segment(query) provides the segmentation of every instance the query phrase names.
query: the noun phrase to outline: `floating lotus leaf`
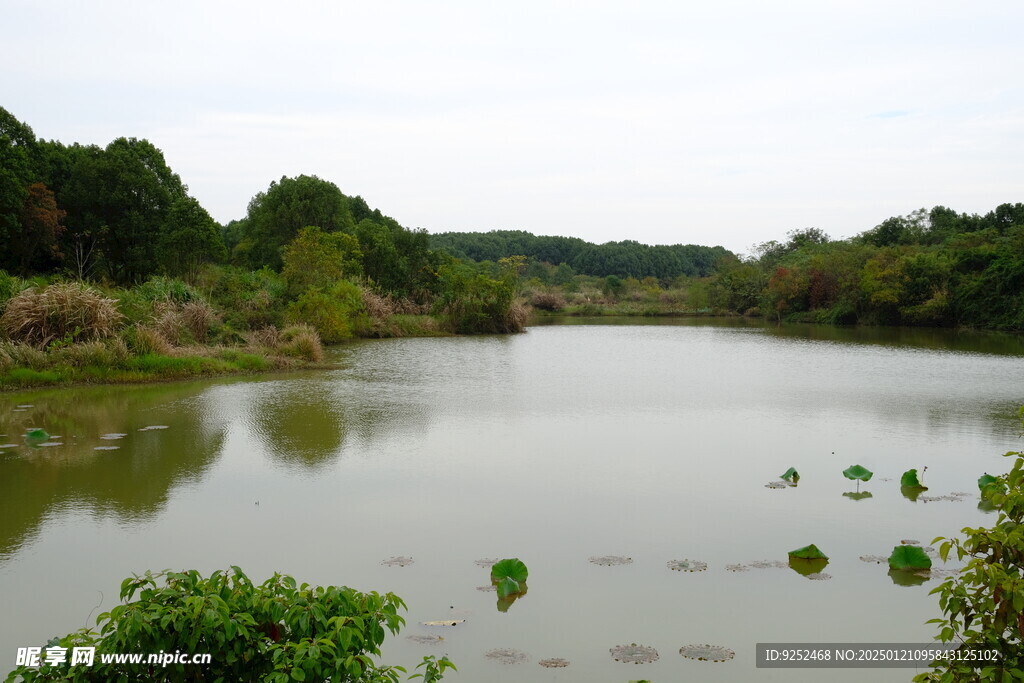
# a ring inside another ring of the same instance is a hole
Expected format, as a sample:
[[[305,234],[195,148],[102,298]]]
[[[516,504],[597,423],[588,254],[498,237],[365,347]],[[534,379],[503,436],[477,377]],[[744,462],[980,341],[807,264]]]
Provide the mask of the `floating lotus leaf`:
[[[939,568],[932,568],[929,573],[931,578],[938,579],[945,579],[949,577],[958,575],[961,571],[959,569]]]
[[[903,474],[901,478],[901,487],[918,488],[926,489],[918,478],[916,469],[910,469]]]
[[[54,442],[50,441],[48,442],[36,444],[40,447],[51,447],[60,446],[64,445],[63,442]]]
[[[620,662],[639,664],[651,663],[659,659],[659,655],[656,649],[652,647],[633,643],[629,645],[621,645],[610,648],[610,652],[613,659]]]
[[[563,668],[569,666],[570,662],[563,658],[550,658],[541,660],[537,663],[541,666],[547,668]]]
[[[32,408],[35,406],[32,404],[20,404],[16,406],[16,408],[21,409],[27,409]]]
[[[691,572],[696,572],[705,571],[708,565],[704,562],[684,559],[685,560],[672,560],[667,563],[668,568],[674,571]]]
[[[428,645],[436,645],[444,640],[443,636],[435,635],[430,635],[416,634],[407,636],[407,639],[419,644]]]
[[[475,560],[475,564],[483,568],[489,568],[491,567],[500,561],[500,558],[485,558],[481,559]]]
[[[447,619],[445,620],[435,620],[420,622],[426,626],[456,626],[465,622],[465,619]]]
[[[100,436],[99,438],[105,440],[115,440],[122,439],[128,435],[124,433],[111,433],[105,434]]]
[[[873,494],[867,491],[863,492],[855,491],[857,492],[844,492],[843,496],[855,501],[858,501],[872,498]]]
[[[28,431],[25,435],[26,440],[32,443],[46,442],[51,436],[43,429],[37,428]]]
[[[859,465],[853,465],[843,471],[843,475],[850,480],[858,480],[866,482],[870,480],[873,475],[873,472]]]
[[[138,429],[138,431],[145,431],[162,430],[170,428],[166,425],[151,425]]]
[[[519,582],[510,577],[504,577],[496,582],[495,586],[499,597],[501,598],[505,598],[511,595],[520,593],[522,590]]]
[[[771,489],[786,489],[796,485],[794,484],[783,481],[774,481],[764,485],[765,487]]]
[[[783,480],[791,482],[794,484],[798,483],[800,479],[799,473],[792,466],[783,474],[779,476]]]
[[[1006,486],[996,477],[986,473],[979,478],[977,483],[983,499],[988,498],[997,493],[1002,494],[1006,492]]]
[[[806,578],[810,580],[821,581],[830,580],[833,578],[830,574],[819,572],[808,574],[807,573]]]
[[[630,564],[634,561],[631,557],[619,556],[593,556],[588,559],[591,563],[604,566],[614,566]]]
[[[502,664],[519,664],[528,661],[529,657],[525,652],[509,648],[499,648],[488,651],[485,655],[486,658],[494,660]]]
[[[790,556],[789,561],[789,567],[803,576],[808,577],[812,575],[821,573],[829,563],[828,558],[819,558],[807,559]]]
[[[414,562],[413,558],[402,556],[395,556],[381,562],[382,565],[392,567],[394,566],[403,567],[410,565]]]
[[[483,586],[479,586],[475,589],[482,592],[496,592],[496,586],[493,584]]]
[[[678,652],[684,657],[700,661],[723,662],[733,659],[735,656],[735,652],[728,648],[721,646],[705,644],[692,644],[682,646]]]
[[[894,547],[893,551],[888,560],[890,569],[899,570],[925,570],[930,569],[932,565],[932,561],[921,547],[913,545],[900,545]]]
[[[906,545],[920,545],[920,541],[915,539],[901,539],[899,544]]]
[[[0,444],[0,449],[15,448],[19,445],[17,444]]]
[[[519,583],[525,582],[528,577],[528,570],[525,563],[516,558],[500,560],[491,567],[491,578],[492,582],[497,582],[505,578],[510,578]]]
[[[120,449],[120,447],[118,446],[98,446],[93,448],[93,450],[101,451],[116,450]]]
[[[823,559],[827,560],[830,559],[813,544],[791,551],[787,554],[792,558],[803,559]]]
[[[924,503],[931,502],[947,501],[950,502],[962,502],[965,498],[962,496],[950,494],[944,494],[946,495],[934,496],[929,496],[921,495],[917,500]]]

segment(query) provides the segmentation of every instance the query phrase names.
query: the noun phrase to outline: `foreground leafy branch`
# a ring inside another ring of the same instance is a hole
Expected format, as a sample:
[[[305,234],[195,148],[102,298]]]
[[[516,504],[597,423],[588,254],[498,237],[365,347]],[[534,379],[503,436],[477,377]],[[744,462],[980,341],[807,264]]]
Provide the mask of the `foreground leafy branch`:
[[[947,660],[932,671],[915,676],[914,682],[1024,681],[1024,452],[1010,452],[1005,456],[1016,458],[1010,472],[998,478],[999,486],[992,490],[988,500],[998,509],[998,519],[992,528],[963,528],[964,539],[941,539],[940,554],[944,561],[953,552],[961,560],[968,560],[959,574],[949,578],[931,593],[939,595],[939,603],[945,617],[929,621],[940,625],[938,640],[962,644],[961,649],[993,650],[999,653],[997,661],[981,666],[968,661]]]
[[[324,681],[397,682],[404,667],[377,665],[372,657],[379,655],[387,631],[396,635],[405,621],[397,612],[406,604],[394,594],[361,593],[347,587],[298,585],[291,576],[276,574],[258,587],[237,567],[204,578],[196,571],[147,573],[126,579],[121,585],[121,604],[96,619],[100,630],[83,629],[50,643],[43,656],[53,649],[96,648],[93,665],[65,663],[36,666],[22,665],[10,673],[6,680],[45,681],[264,681],[275,683],[294,681]],[[145,656],[157,653],[210,654],[209,664],[146,664]],[[418,667],[424,670],[415,676],[429,683],[442,679],[445,669],[455,668],[447,658],[426,657]],[[102,654],[137,653],[144,655],[143,664],[102,662]]]

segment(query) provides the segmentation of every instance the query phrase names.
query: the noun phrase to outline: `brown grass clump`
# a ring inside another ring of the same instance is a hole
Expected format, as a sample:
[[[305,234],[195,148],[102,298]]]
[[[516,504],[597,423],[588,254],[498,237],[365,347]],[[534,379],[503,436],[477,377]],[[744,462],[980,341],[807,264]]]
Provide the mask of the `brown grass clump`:
[[[281,332],[281,342],[277,348],[278,352],[288,356],[298,357],[311,362],[322,362],[324,357],[322,343],[319,335],[315,329],[308,325],[302,324],[288,327]]]
[[[203,344],[207,339],[213,326],[219,321],[219,317],[215,311],[206,301],[194,300],[186,303],[182,306],[180,314],[184,323],[191,333],[194,340]]]
[[[505,332],[523,332],[529,313],[529,306],[519,301],[515,301],[510,306],[505,321]]]
[[[11,339],[44,348],[53,341],[87,341],[105,338],[111,336],[123,317],[118,311],[114,300],[103,297],[100,293],[81,283],[55,283],[40,291],[34,288],[20,292],[9,300],[0,319],[0,328]]]
[[[159,330],[153,327],[138,324],[125,331],[124,340],[128,348],[137,355],[155,354],[164,355],[170,355],[173,351],[173,346]]]
[[[536,309],[553,312],[563,309],[566,305],[566,301],[562,294],[546,292],[537,292],[530,298],[530,304]]]
[[[281,332],[275,326],[271,325],[257,330],[250,331],[243,334],[246,343],[251,347],[271,349],[275,349],[281,342]]]
[[[45,369],[50,363],[45,352],[29,344],[18,342],[0,341],[0,368],[8,369],[12,367],[28,367],[35,370]]]
[[[363,305],[368,315],[373,319],[377,321],[384,321],[395,313],[393,300],[389,297],[383,297],[369,289],[363,289],[362,294]]]
[[[52,352],[56,361],[62,362],[74,367],[101,366],[109,366],[114,364],[114,358],[109,347],[103,341],[92,341],[69,345]]]

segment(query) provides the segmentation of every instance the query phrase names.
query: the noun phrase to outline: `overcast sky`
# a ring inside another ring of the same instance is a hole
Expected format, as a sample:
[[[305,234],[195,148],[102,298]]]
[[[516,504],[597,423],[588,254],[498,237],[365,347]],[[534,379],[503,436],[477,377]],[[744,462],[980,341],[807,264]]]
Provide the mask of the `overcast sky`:
[[[104,145],[120,135],[150,139],[213,217],[222,222],[243,217],[250,197],[284,175],[317,174],[410,227],[432,231],[509,229],[577,236],[596,242],[631,239],[647,243],[719,244],[738,252],[797,228],[818,227],[838,238],[864,231],[890,216],[940,204],[965,212],[984,213],[1001,203],[1024,201],[1024,3],[1018,0],[805,2],[563,1],[291,2],[5,0],[0,60],[0,105],[31,126],[39,138]]]

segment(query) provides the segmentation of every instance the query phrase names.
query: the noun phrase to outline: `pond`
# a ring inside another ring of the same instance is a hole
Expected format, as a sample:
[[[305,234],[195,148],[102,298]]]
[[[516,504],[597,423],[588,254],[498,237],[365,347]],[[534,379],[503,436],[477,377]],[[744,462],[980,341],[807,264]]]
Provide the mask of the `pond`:
[[[197,568],[205,573],[236,564],[258,581],[279,570],[307,582],[395,592],[409,603],[406,629],[386,643],[384,661],[413,667],[425,654],[447,654],[460,668],[452,681],[818,681],[822,671],[754,668],[756,642],[929,642],[936,631],[924,621],[939,616],[933,579],[913,586],[894,581],[885,565],[859,559],[889,553],[902,539],[930,540],[996,519],[978,508],[977,477],[1009,467],[1001,453],[1020,448],[1017,408],[1024,402],[1024,345],[1018,337],[931,331],[774,326],[723,320],[576,320],[510,336],[361,342],[333,350],[338,370],[136,387],[96,387],[0,395],[0,585],[5,617],[0,624],[0,674],[14,667],[15,650],[82,627],[115,604],[121,578],[146,570]],[[529,592],[502,614],[479,559],[518,557],[530,567]],[[770,564],[812,542],[832,558],[821,581]],[[615,662],[609,648],[634,643],[655,647],[661,658],[641,666]],[[736,651],[732,661],[712,664],[679,656],[686,644],[716,644]],[[913,502],[900,494],[902,472],[924,468],[925,497]],[[43,427],[59,445],[30,449],[21,437],[29,427]],[[500,647],[526,652],[527,662],[503,663],[484,654]],[[871,680],[908,681],[913,669],[874,669]],[[855,463],[876,473],[859,487],[841,472]],[[796,488],[767,488],[791,466],[802,476]],[[667,564],[681,559],[707,563],[703,572],[672,571]],[[862,681],[863,670],[830,670],[829,680]],[[457,627],[427,627],[421,621],[464,618]],[[539,659],[569,659],[566,668],[542,669]],[[631,559],[626,563],[591,562],[610,555]],[[441,635],[433,645],[406,636]],[[414,562],[384,564],[397,556]]]

